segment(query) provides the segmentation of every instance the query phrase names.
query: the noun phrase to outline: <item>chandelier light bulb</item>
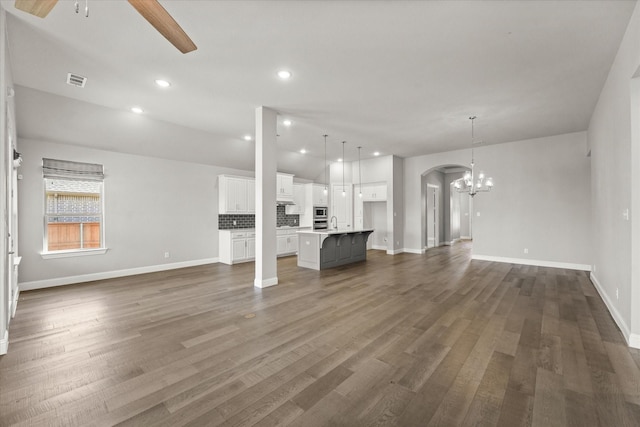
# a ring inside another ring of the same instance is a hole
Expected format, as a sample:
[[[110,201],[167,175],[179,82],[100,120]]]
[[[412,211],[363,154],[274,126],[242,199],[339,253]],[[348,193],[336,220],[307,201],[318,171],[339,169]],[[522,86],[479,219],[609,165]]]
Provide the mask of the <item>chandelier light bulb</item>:
[[[486,186],[490,188],[493,187],[493,182],[491,177],[489,177],[486,182]]]
[[[484,179],[485,176],[483,172],[481,171],[479,175],[479,179],[481,180]]]

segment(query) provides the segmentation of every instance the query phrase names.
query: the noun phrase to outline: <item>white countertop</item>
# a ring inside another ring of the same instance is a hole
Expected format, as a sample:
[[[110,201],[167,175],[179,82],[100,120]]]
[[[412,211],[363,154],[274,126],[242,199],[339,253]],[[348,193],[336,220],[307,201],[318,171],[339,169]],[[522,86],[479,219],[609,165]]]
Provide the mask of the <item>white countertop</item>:
[[[233,232],[252,232],[256,230],[255,228],[236,228],[232,229],[222,229],[218,231]],[[275,228],[277,229],[275,230],[287,230],[310,229],[310,227],[292,226],[280,226]]]
[[[324,235],[345,234],[351,234],[363,232],[372,232],[375,230],[371,228],[357,229],[352,229],[338,229],[316,230],[301,230],[297,232],[300,233],[313,234],[320,235]]]

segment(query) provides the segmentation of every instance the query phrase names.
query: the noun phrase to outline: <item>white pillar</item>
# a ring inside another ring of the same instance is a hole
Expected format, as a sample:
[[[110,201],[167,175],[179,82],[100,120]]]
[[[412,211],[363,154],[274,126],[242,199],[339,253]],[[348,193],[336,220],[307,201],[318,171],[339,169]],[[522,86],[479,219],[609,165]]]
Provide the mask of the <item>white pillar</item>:
[[[263,106],[256,109],[255,178],[256,211],[255,215],[256,237],[255,270],[254,286],[262,288],[278,284],[277,272],[276,201],[277,150],[276,139],[277,112]]]

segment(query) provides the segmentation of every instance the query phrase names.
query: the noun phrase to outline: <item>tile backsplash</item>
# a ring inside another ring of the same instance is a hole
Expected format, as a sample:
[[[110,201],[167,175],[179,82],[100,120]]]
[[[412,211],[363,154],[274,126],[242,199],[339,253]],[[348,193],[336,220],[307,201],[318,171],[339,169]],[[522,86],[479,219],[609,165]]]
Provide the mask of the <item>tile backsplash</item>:
[[[255,215],[249,214],[241,214],[237,215],[231,214],[219,214],[218,219],[218,229],[232,229],[255,228]],[[287,215],[286,212],[285,206],[280,205],[276,206],[277,212],[276,211],[277,226],[299,226],[299,215]]]

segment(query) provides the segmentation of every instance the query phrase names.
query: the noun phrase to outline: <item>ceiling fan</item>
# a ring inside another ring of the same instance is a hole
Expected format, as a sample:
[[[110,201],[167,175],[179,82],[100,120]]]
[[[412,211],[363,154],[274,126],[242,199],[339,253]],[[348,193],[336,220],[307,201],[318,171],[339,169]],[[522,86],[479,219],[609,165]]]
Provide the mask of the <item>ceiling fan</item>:
[[[180,26],[157,0],[127,0],[148,22],[182,53],[187,53],[196,50],[197,46],[193,42]],[[58,0],[15,0],[15,7],[20,10],[41,18],[45,18],[56,4]]]

